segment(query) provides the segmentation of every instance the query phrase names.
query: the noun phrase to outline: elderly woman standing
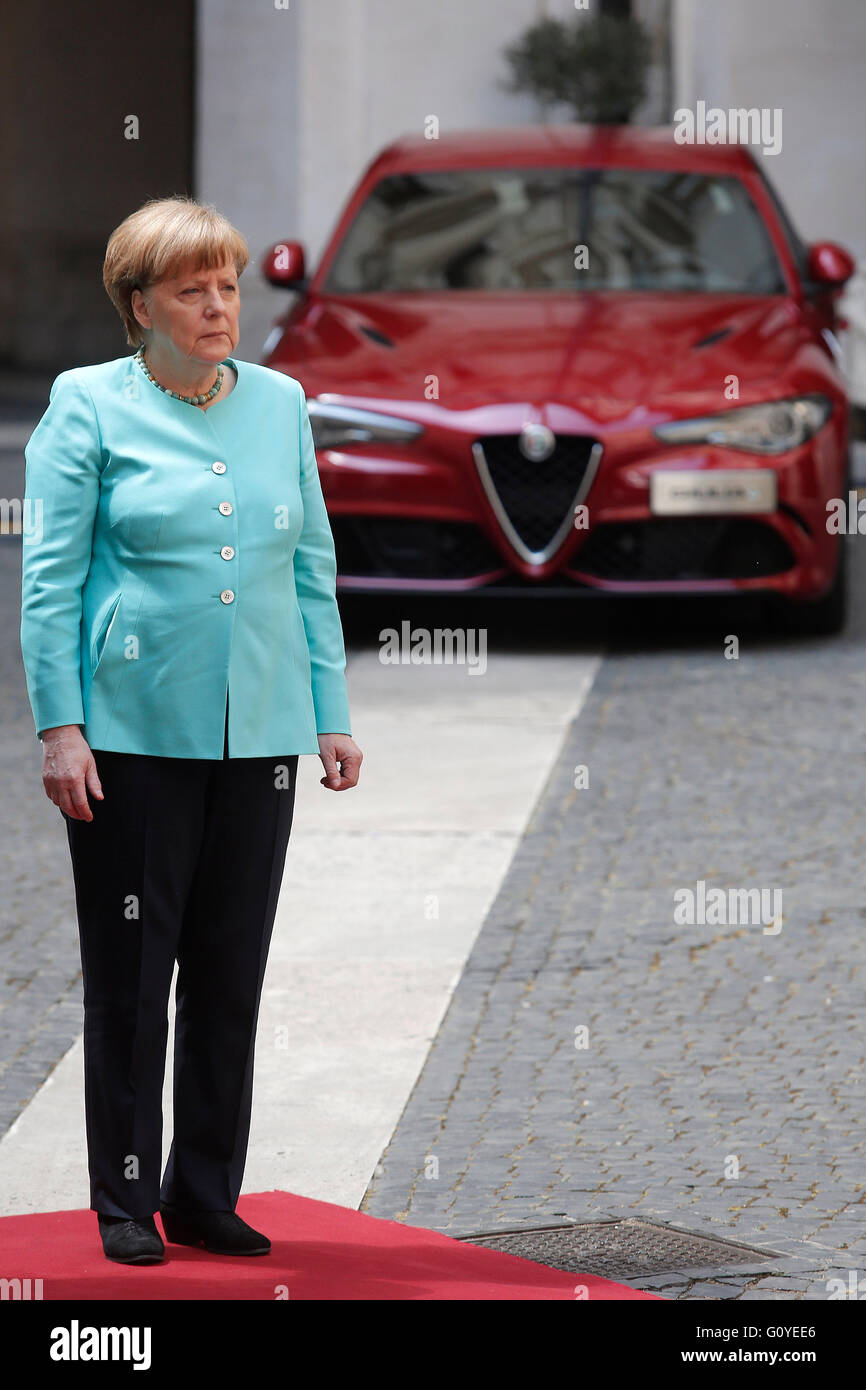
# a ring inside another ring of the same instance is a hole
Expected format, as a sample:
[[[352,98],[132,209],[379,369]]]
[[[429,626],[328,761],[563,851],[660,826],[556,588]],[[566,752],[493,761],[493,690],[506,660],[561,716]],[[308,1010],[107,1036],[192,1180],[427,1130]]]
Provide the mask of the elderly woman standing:
[[[336,565],[303,389],[292,377],[230,356],[238,340],[239,277],[250,259],[246,241],[215,209],[185,197],[150,200],[115,229],[107,245],[103,279],[136,354],[59,374],[51,389],[49,406],[26,447],[26,497],[40,521],[23,549],[21,643],[29,697],[43,752],[43,788],[64,816],[72,863],[83,972],[86,1124],[91,1197],[106,1257],[124,1263],[156,1263],[166,1252],[153,1218],[158,1206],[167,1240],[237,1256],[268,1253],[271,1242],[235,1215],[246,1158],[251,1108],[254,1044],[261,989],[293,814],[298,755],[317,752],[326,771],[321,784],[339,792],[357,784],[362,755],[350,734],[343,637],[335,595]],[[162,1094],[167,1036],[167,1005],[175,959],[177,966],[173,1143],[162,1177]]]

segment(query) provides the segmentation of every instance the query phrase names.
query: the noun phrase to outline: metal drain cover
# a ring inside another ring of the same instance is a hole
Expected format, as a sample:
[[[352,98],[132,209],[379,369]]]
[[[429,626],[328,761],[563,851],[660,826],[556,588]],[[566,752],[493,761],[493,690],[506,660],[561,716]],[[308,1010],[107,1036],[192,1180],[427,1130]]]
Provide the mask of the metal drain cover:
[[[700,1236],[672,1227],[634,1218],[483,1233],[458,1238],[467,1242],[498,1250],[568,1272],[593,1274],[608,1278],[636,1277],[698,1269],[705,1270],[744,1265],[763,1266],[779,1259],[778,1255],[721,1239]]]

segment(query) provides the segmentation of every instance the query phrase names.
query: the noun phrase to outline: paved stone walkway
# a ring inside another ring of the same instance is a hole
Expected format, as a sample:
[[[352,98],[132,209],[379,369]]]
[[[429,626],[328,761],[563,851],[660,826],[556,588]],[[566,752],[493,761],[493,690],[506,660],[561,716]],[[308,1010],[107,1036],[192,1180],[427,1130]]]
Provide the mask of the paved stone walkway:
[[[2,889],[0,901],[0,1134],[14,1122],[40,1085],[80,1033],[83,1025],[78,938],[66,860],[57,863],[58,852],[69,853],[57,833],[57,810],[46,797],[41,782],[42,753],[35,732],[24,685],[19,644],[21,538],[0,538],[0,579],[5,597],[0,607],[0,707],[4,713],[0,730],[0,759],[3,794],[0,798],[0,842],[2,857]],[[10,498],[21,494],[17,487],[2,494]]]
[[[652,631],[646,643],[619,644],[610,653],[571,732],[478,939],[416,1087],[362,1203],[363,1210],[460,1235],[517,1226],[635,1215],[777,1252],[776,1274],[695,1279],[687,1275],[643,1283],[678,1297],[828,1297],[827,1280],[866,1267],[866,1137],[863,1122],[866,837],[862,778],[866,756],[863,604],[859,602],[845,637],[821,641],[774,639],[742,631],[739,660],[722,655],[730,621],[677,644]],[[702,881],[709,887],[781,889],[784,917],[777,935],[759,925],[677,925],[674,893]],[[852,589],[861,591],[864,562],[855,540]],[[575,788],[575,767],[588,768],[589,787]]]

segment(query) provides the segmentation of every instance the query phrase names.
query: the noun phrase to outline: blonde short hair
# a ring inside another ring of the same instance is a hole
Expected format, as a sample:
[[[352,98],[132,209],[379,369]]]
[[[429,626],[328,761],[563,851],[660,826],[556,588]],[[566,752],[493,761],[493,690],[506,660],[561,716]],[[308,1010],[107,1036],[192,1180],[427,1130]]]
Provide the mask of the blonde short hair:
[[[103,283],[124,324],[128,343],[136,349],[144,340],[144,331],[132,312],[131,297],[135,288],[145,292],[154,282],[176,275],[187,264],[191,270],[212,269],[232,260],[238,277],[249,262],[250,254],[246,239],[210,204],[202,204],[183,194],[164,198],[150,198],[115,229],[108,240],[103,268]]]

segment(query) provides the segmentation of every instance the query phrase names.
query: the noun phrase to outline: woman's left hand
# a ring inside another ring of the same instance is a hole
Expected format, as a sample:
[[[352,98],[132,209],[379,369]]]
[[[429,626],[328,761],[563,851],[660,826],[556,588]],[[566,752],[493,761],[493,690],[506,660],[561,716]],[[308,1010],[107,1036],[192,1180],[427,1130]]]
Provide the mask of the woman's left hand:
[[[323,733],[317,735],[319,747],[319,755],[325,769],[326,774],[320,781],[322,785],[331,790],[340,791],[356,785],[358,781],[363,754],[350,735],[340,733]]]

